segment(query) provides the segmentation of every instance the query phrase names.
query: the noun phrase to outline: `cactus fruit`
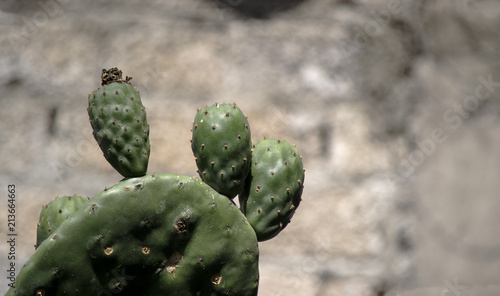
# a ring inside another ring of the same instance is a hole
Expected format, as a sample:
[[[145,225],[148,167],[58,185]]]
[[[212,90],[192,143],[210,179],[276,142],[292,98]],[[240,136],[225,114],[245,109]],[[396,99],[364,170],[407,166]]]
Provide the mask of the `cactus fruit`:
[[[107,70],[103,69],[102,74],[102,87],[96,90],[88,96],[88,113],[94,136],[109,163],[121,174],[125,177],[136,177],[146,175],[150,151],[149,134],[149,126],[147,120],[145,107],[143,105],[139,94],[133,86],[129,82],[131,78],[122,79],[122,72],[116,68]]]
[[[215,191],[197,178],[168,174],[160,174],[126,179],[98,194],[76,212],[71,219],[62,224],[51,236],[41,244],[19,273],[15,286],[6,295],[110,295],[118,292],[122,295],[257,295],[258,283],[258,246],[256,235],[244,216],[233,202]]]
[[[217,104],[205,107],[198,111],[193,122],[192,135],[192,149],[201,179],[221,194],[234,198],[242,189],[244,184],[244,180],[249,172],[251,152],[251,136],[248,121],[240,109],[236,104]]]
[[[239,195],[240,204],[243,212],[246,216],[256,233],[259,241],[267,240],[275,236],[286,227],[298,206],[301,200],[301,196],[304,182],[304,172],[302,160],[296,147],[283,140],[271,139],[264,139],[254,143],[252,154],[252,166],[243,191]]]
[[[88,198],[77,196],[64,196],[54,200],[43,206],[40,215],[39,222],[37,226],[37,241],[35,246],[36,248],[47,238],[56,231],[56,230],[61,224],[67,220],[83,205],[88,202]]]

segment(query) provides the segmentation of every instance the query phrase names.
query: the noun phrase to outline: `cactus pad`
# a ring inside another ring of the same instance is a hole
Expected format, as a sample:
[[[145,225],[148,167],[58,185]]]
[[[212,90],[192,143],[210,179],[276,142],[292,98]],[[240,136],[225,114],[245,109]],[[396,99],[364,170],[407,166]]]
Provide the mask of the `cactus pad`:
[[[251,136],[248,121],[240,109],[234,104],[216,104],[211,106],[207,106],[198,111],[193,122],[192,135],[192,143],[191,145],[201,179],[221,194],[233,198],[243,189],[244,181],[249,171],[251,154]]]
[[[121,295],[199,295],[204,296],[227,295],[257,295],[258,283],[258,249],[256,235],[244,216],[233,202],[215,191],[197,178],[168,174],[159,174],[127,179],[100,193],[82,207],[43,242],[21,270],[16,281],[16,287],[9,290],[7,295],[111,295],[117,293]]]
[[[79,196],[64,196],[54,200],[43,206],[40,215],[39,222],[37,226],[37,242],[35,246],[36,248],[47,238],[56,231],[56,230],[61,224],[67,220],[83,205],[88,202],[87,198]]]
[[[259,241],[267,240],[275,236],[286,227],[300,203],[304,180],[304,172],[302,160],[297,149],[284,140],[268,139],[258,141],[253,145],[251,170],[246,182],[244,190],[240,193],[239,198],[242,209],[256,233]]]
[[[149,127],[146,115],[146,110],[141,101],[140,95],[130,83],[130,76],[123,80],[121,71],[116,68],[108,70],[103,69],[102,78],[102,87],[94,91],[88,98],[88,113],[94,136],[104,154],[107,161],[121,174],[125,177],[134,177],[146,175],[150,151],[149,136]]]

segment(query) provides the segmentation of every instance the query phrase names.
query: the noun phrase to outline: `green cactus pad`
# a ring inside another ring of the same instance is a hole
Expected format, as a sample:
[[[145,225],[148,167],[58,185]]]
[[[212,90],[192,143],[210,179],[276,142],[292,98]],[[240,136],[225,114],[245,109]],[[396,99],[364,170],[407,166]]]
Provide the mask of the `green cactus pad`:
[[[83,205],[88,202],[88,198],[77,196],[63,196],[52,201],[42,207],[37,228],[37,242],[35,246],[36,248],[47,238],[56,231],[56,230],[61,224],[67,220]]]
[[[6,295],[32,296],[37,295],[195,295],[209,296],[222,295],[257,295],[258,283],[258,245],[255,233],[244,216],[232,201],[221,195],[197,178],[168,174],[160,174],[127,179],[100,193],[80,209],[41,244],[19,273],[14,287]]]
[[[216,104],[211,106],[207,106],[198,111],[193,122],[192,135],[192,143],[191,145],[201,179],[213,188],[218,192],[230,198],[234,198],[242,189],[244,185],[244,180],[249,172],[251,156],[251,137],[249,124],[247,119],[239,108],[234,104]]]
[[[296,147],[283,140],[271,139],[259,140],[253,145],[252,162],[250,174],[245,182],[245,187],[239,196],[240,204],[243,212],[256,232],[259,241],[267,240],[275,236],[286,227],[298,206],[300,202],[303,189],[304,179],[304,172],[302,159]]]
[[[136,177],[146,175],[150,151],[149,134],[149,126],[146,115],[146,110],[141,101],[140,95],[134,87],[129,82],[130,78],[122,79],[120,70],[113,68],[109,70],[103,69],[102,80],[103,86],[88,96],[88,113],[94,136],[104,154],[106,159],[119,173],[125,177]]]

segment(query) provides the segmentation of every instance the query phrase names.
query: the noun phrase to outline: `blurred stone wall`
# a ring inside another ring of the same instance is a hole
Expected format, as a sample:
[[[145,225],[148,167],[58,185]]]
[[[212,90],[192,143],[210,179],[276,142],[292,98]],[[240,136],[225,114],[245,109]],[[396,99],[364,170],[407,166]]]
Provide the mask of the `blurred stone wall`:
[[[86,113],[87,95],[99,86],[100,69],[118,66],[141,91],[151,127],[151,153],[149,173],[172,172],[195,176],[196,170],[189,144],[191,123],[198,107],[217,102],[236,102],[249,118],[254,141],[265,137],[285,138],[296,145],[305,158],[306,177],[303,201],[291,224],[277,238],[260,244],[261,295],[374,295],[500,295],[500,238],[495,231],[500,224],[499,182],[500,170],[500,35],[500,3],[493,0],[410,1],[406,0],[322,0],[292,1],[286,6],[263,6],[248,1],[156,0],[93,1],[55,0],[28,1],[0,0],[0,181],[5,194],[8,183],[17,185],[18,237],[16,264],[22,265],[34,251],[36,223],[41,206],[57,196],[76,194],[90,197],[122,178],[107,164],[93,138]],[[6,267],[8,244],[2,242],[0,262]],[[6,210],[2,210],[0,230],[6,235]],[[0,291],[6,291],[6,278],[2,277]]]

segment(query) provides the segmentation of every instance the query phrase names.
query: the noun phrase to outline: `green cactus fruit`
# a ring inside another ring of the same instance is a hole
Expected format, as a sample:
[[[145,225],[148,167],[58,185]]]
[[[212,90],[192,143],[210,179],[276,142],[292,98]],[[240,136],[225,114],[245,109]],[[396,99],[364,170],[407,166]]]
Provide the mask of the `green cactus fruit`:
[[[141,101],[139,93],[129,82],[131,78],[122,79],[122,72],[116,68],[107,70],[103,69],[102,76],[102,87],[94,91],[88,98],[88,113],[94,136],[104,154],[106,159],[119,173],[125,177],[136,177],[146,175],[150,151],[149,134],[149,126],[146,115],[146,110]]]
[[[232,199],[243,189],[244,181],[249,172],[251,153],[251,137],[249,124],[247,119],[240,109],[236,104],[217,104],[205,107],[198,111],[193,122],[192,135],[192,149],[201,179],[213,188],[218,192]]]
[[[240,205],[243,212],[254,229],[257,235],[259,241],[267,240],[275,236],[286,227],[298,206],[301,200],[305,175],[303,167],[302,159],[296,147],[283,140],[271,139],[266,139],[255,142],[253,146],[252,157],[252,163],[250,173],[246,181],[245,187],[239,196]]]
[[[7,295],[29,296],[36,295],[169,295],[196,295],[207,296],[224,295],[255,296],[258,290],[258,243],[255,233],[245,217],[234,203],[197,178],[168,174],[160,174],[126,179],[98,194],[76,212],[42,243],[20,271],[13,288],[8,291]]]
[[[61,224],[67,220],[83,205],[88,202],[89,199],[81,196],[64,196],[54,200],[43,206],[40,215],[39,222],[37,226],[37,241],[35,246],[36,248],[47,238],[56,231],[56,230]]]

